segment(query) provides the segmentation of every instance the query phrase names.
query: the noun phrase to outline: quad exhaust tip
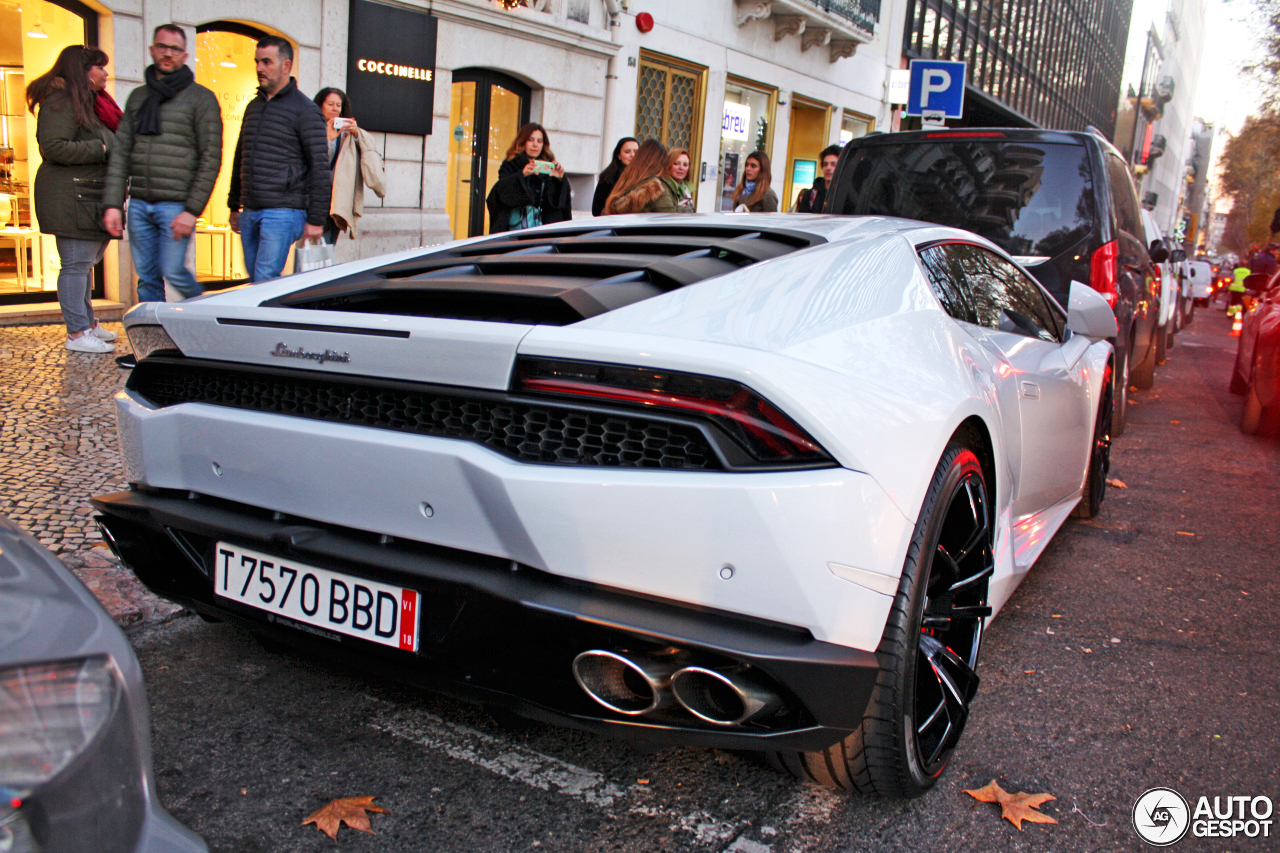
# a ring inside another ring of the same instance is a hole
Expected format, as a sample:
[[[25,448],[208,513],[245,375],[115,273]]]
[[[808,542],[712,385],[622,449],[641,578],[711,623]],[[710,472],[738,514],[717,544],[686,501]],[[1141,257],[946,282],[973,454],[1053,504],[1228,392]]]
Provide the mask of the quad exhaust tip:
[[[615,712],[627,715],[640,715],[649,713],[670,704],[673,699],[670,689],[671,678],[678,666],[671,654],[643,655],[594,649],[578,654],[573,663],[573,675],[580,687],[599,704]]]
[[[780,706],[779,697],[752,678],[738,671],[709,669],[704,667],[692,666],[678,670],[672,678],[671,687],[676,699],[689,713],[702,720],[720,726],[740,725],[756,717],[772,713]]]
[[[594,649],[578,654],[573,663],[573,675],[579,686],[597,703],[614,712],[630,716],[640,716],[677,704],[699,720],[719,726],[737,726],[775,711],[782,705],[779,696],[739,667],[717,669],[688,665],[688,655],[674,649],[653,653],[638,653]]]

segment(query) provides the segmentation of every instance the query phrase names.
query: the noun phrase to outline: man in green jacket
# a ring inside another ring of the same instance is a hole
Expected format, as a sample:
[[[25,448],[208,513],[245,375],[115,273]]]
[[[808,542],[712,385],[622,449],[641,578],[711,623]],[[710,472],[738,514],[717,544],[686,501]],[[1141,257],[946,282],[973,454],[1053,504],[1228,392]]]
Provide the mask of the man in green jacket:
[[[187,65],[186,33],[174,23],[156,27],[149,51],[154,63],[145,70],[146,84],[130,92],[108,166],[104,198],[105,204],[104,225],[109,233],[119,237],[123,231],[122,209],[127,182],[129,198],[129,242],[138,279],[138,301],[165,301],[165,280],[185,299],[202,293],[202,287],[186,264],[187,247],[197,219],[207,204],[222,162],[222,122],[218,100],[210,90],[195,83],[193,73]]]

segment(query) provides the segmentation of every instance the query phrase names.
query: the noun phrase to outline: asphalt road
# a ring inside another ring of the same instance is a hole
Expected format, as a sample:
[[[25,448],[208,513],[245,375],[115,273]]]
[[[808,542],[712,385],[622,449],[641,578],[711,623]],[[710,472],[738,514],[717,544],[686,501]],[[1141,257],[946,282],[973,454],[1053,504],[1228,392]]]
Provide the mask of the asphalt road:
[[[882,801],[826,791],[785,778],[749,756],[693,748],[643,751],[593,735],[493,718],[482,710],[290,653],[272,653],[237,629],[187,616],[145,624],[131,635],[149,683],[159,794],[171,811],[221,851],[329,851],[336,845],[302,820],[332,798],[371,795],[390,813],[372,815],[373,836],[342,828],[337,843],[342,850],[423,851],[731,851],[753,853],[829,850],[1146,850],[1130,823],[1135,798],[1154,785],[1172,787],[1195,805],[1198,796],[1266,796],[1280,802],[1280,671],[1275,650],[1280,641],[1280,523],[1280,441],[1242,436],[1237,428],[1242,403],[1225,390],[1235,343],[1220,312],[1202,311],[1179,338],[1152,391],[1136,393],[1127,434],[1116,443],[1112,476],[1127,488],[1112,488],[1098,520],[1067,523],[987,633],[975,711],[948,774],[930,794],[911,802]],[[1047,792],[1057,798],[1043,807],[1059,824],[1015,826],[962,792],[994,779],[1009,791]],[[1280,850],[1278,825],[1269,838],[1183,839],[1172,850]]]

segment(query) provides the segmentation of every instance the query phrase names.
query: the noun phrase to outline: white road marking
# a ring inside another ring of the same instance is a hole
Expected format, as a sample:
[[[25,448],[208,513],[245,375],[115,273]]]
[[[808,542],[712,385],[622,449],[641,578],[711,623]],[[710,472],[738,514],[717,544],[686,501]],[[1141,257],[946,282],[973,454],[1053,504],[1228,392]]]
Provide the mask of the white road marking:
[[[384,710],[372,715],[367,724],[380,731],[410,741],[538,789],[569,796],[600,808],[666,820],[671,831],[690,833],[699,844],[724,843],[735,838],[743,827],[740,823],[722,820],[702,810],[683,812],[664,805],[653,805],[642,801],[653,792],[642,785],[619,785],[599,773],[498,739],[479,731],[446,721],[428,713]],[[741,847],[742,853],[765,853],[772,848]]]

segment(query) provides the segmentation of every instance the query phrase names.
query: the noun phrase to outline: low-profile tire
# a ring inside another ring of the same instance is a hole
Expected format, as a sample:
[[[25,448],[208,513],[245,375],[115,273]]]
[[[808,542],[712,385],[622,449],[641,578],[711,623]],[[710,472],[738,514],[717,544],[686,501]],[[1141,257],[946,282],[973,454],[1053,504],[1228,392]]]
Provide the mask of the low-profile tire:
[[[1264,411],[1255,389],[1250,388],[1245,395],[1245,403],[1240,427],[1243,434],[1256,435],[1259,429]]]
[[[1167,328],[1168,323],[1155,329],[1156,339],[1153,366],[1163,365],[1167,359],[1168,342],[1172,339],[1172,332]]]
[[[859,730],[820,753],[773,753],[769,759],[778,767],[808,781],[871,795],[913,798],[926,792],[943,773],[961,735],[978,685],[977,664],[985,622],[991,611],[987,601],[989,580],[994,567],[993,533],[984,474],[975,452],[952,440],[936,468],[911,538],[899,586],[877,653],[881,665],[878,679]]]
[[[1088,468],[1080,502],[1073,510],[1072,515],[1079,518],[1093,518],[1098,515],[1105,496],[1110,460],[1112,412],[1112,386],[1111,379],[1112,367],[1109,363],[1102,384],[1102,395],[1098,407]]]
[[[1159,340],[1163,333],[1161,329],[1157,327],[1154,331],[1156,338],[1155,345],[1149,347],[1144,359],[1138,364],[1130,368],[1130,381],[1134,387],[1145,390],[1152,388],[1154,384],[1156,363]],[[1131,347],[1133,339],[1131,335],[1130,342]]]

